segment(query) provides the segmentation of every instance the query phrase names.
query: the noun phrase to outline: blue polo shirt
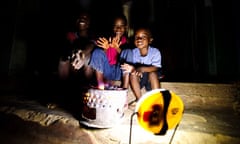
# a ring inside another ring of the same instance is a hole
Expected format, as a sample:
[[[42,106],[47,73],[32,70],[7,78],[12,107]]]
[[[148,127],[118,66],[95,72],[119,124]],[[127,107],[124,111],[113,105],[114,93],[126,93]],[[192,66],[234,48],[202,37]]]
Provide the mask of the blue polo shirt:
[[[160,51],[156,48],[149,46],[147,55],[145,56],[141,56],[139,48],[135,48],[131,50],[123,50],[120,57],[122,58],[120,59],[124,59],[125,62],[133,64],[142,64],[151,66],[155,66],[159,68],[163,67],[162,66],[161,63],[161,55]]]

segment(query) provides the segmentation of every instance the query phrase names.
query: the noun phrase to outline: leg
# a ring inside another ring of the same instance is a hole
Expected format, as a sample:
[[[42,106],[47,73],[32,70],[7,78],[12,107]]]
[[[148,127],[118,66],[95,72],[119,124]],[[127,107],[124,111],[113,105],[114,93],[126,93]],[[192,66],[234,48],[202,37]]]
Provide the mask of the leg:
[[[86,86],[92,86],[90,85],[94,86],[97,86],[98,85],[96,81],[96,75],[94,69],[91,69],[93,68],[88,65],[85,65],[83,70],[83,74],[85,78],[84,77],[86,84]]]
[[[123,80],[122,87],[128,89],[129,87],[129,73],[124,73],[123,76]]]
[[[58,70],[58,74],[61,80],[62,79],[67,79],[69,77],[70,71],[70,65],[71,67],[69,60],[65,61],[61,60],[59,61]]]
[[[84,75],[85,75],[87,79],[91,79],[93,76],[93,70],[90,66],[86,65],[84,67]]]
[[[98,87],[100,84],[104,84],[104,77],[103,73],[99,72],[100,71],[95,71],[95,73],[97,81]]]
[[[141,96],[141,87],[140,86],[139,77],[135,75],[131,75],[130,73],[130,81],[131,87],[136,98],[137,101]]]
[[[152,89],[156,89],[160,88],[160,82],[159,81],[157,72],[150,72],[148,76],[149,76],[149,81],[151,85],[151,87]]]
[[[107,67],[109,65],[105,64],[108,63],[108,62],[105,52],[101,49],[96,48],[92,53],[91,58],[89,63],[89,67],[91,67],[96,78],[97,83],[97,87],[99,84],[104,82],[104,74],[103,76],[104,71]]]

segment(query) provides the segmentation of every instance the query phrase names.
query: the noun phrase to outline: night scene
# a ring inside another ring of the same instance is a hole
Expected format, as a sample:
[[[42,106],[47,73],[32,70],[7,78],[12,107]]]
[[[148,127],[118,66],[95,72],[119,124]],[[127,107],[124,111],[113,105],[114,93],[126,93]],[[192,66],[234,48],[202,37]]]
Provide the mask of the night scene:
[[[225,1],[209,0],[70,0],[53,1],[49,0],[10,0],[2,2],[2,39],[0,51],[0,144],[7,144],[240,144],[240,16],[240,2],[236,0]]]

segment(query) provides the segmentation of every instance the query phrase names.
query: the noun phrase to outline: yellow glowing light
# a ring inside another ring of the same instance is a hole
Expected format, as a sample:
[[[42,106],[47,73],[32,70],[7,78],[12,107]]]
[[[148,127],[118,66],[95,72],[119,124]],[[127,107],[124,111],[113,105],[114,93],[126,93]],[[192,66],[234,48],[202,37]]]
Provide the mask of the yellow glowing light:
[[[138,102],[136,106],[135,113],[136,111],[138,115],[137,119],[139,125],[144,129],[153,133],[158,134],[163,128],[164,124],[167,124],[168,128],[166,129],[171,129],[175,127],[180,121],[182,117],[184,109],[184,105],[180,97],[173,93],[174,92],[169,92],[169,95],[170,94],[168,107],[165,107],[166,103],[164,100],[164,96],[162,92],[167,90],[163,89],[158,89],[150,91],[144,94]],[[163,123],[165,119],[167,123]]]

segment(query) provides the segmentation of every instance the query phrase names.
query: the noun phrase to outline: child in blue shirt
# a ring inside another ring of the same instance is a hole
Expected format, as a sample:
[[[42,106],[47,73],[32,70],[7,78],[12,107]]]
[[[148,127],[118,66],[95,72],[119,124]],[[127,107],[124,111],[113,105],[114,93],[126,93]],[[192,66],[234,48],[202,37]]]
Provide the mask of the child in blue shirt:
[[[145,89],[148,91],[154,89],[160,88],[160,83],[159,79],[161,66],[161,54],[159,50],[160,49],[155,48],[150,45],[153,40],[150,30],[147,28],[139,28],[135,31],[134,38],[134,44],[136,48],[123,51],[120,57],[124,63],[120,66],[123,71],[123,86],[124,88],[128,88],[130,83],[130,85],[134,94],[136,98],[136,102],[141,96],[141,87],[142,89],[145,85]]]

